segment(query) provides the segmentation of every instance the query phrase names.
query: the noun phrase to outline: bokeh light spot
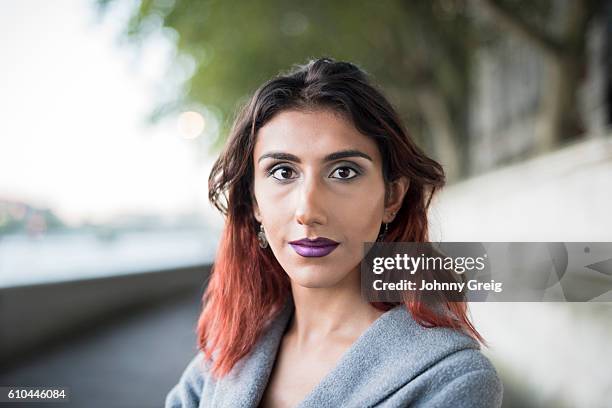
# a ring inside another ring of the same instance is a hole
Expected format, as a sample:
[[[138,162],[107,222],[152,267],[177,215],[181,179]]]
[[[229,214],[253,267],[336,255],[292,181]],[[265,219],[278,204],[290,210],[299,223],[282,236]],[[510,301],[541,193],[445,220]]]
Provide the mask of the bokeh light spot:
[[[193,111],[188,111],[180,114],[178,118],[178,126],[179,132],[182,137],[186,139],[194,139],[198,137],[203,131],[205,127],[205,121],[203,117],[200,113]]]

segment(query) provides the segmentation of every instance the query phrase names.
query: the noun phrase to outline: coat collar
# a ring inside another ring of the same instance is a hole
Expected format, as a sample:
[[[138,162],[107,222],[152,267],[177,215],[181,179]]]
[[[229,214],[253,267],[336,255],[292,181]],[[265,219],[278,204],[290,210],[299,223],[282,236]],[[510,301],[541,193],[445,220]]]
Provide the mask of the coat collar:
[[[353,344],[343,355],[337,364],[305,398],[297,407],[308,408],[324,406],[373,406],[443,358],[456,351],[468,348],[480,348],[476,341],[457,331],[445,328],[425,328],[415,321],[404,305],[399,305],[381,315]],[[235,365],[231,372],[217,382],[212,407],[232,407],[255,408],[261,400],[273,368],[281,341],[294,310],[293,301],[289,299],[280,313],[271,323],[255,345],[252,351]]]

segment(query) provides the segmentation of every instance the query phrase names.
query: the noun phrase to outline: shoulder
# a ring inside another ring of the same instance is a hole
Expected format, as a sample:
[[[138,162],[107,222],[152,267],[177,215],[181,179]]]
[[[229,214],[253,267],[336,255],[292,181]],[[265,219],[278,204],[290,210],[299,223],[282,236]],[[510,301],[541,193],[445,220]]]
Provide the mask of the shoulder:
[[[384,359],[388,370],[393,364],[396,374],[403,379],[397,384],[399,393],[410,393],[416,406],[452,406],[497,407],[501,406],[503,387],[497,372],[491,361],[483,354],[477,341],[466,334],[454,329],[439,327],[425,327],[417,323],[405,306],[398,306],[392,310],[382,326],[381,337],[388,336],[386,343],[393,342]]]
[[[400,305],[391,310],[381,317],[380,325],[378,326],[381,337],[386,337],[396,345],[394,348],[397,352],[406,352],[408,348],[411,353],[417,353],[423,357],[442,358],[447,355],[457,351],[466,349],[479,350],[481,345],[474,339],[461,331],[445,327],[426,327],[418,323],[404,305]]]
[[[203,352],[199,351],[189,363],[183,372],[178,382],[169,392],[166,397],[165,406],[167,408],[181,407],[186,408],[195,408],[199,406],[202,391],[209,375],[210,365],[210,361],[206,360]]]
[[[465,349],[452,353],[430,368],[422,372],[420,377],[414,381],[423,383],[419,397],[415,401],[414,407],[444,407],[448,406],[459,407],[500,407],[502,403],[503,391],[503,385],[496,370],[488,358],[479,351],[474,349]]]
[[[177,384],[171,389],[166,398],[165,408],[185,407],[198,407],[201,400],[209,401],[214,398],[218,400],[229,398],[239,398],[231,394],[229,390],[244,382],[248,382],[260,377],[263,370],[271,364],[285,327],[292,311],[291,303],[287,302],[277,315],[268,322],[262,333],[247,355],[237,362],[230,372],[222,378],[213,377],[211,370],[217,355],[216,350],[212,354],[212,360],[207,359],[201,349],[187,366],[181,376]],[[248,389],[243,387],[242,391]]]

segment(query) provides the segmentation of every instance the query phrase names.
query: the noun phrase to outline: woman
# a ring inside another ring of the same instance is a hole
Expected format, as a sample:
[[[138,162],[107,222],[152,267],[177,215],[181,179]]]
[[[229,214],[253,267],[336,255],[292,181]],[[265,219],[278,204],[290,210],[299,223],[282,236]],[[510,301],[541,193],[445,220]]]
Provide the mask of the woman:
[[[492,407],[501,405],[502,386],[493,366],[478,348],[482,339],[467,318],[466,303],[442,298],[435,309],[415,297],[401,304],[369,304],[360,294],[360,268],[364,242],[428,241],[427,210],[433,193],[445,183],[442,167],[423,153],[408,136],[392,106],[356,65],[324,58],[312,61],[261,86],[237,117],[225,149],[216,162],[209,178],[210,200],[227,218],[197,329],[200,350],[166,398],[166,407],[400,407],[413,406]]]

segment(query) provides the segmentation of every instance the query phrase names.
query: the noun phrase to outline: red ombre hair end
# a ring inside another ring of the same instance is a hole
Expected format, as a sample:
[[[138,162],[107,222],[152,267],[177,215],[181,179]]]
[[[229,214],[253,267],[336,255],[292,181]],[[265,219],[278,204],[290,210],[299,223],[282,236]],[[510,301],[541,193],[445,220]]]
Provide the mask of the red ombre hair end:
[[[445,183],[444,172],[440,164],[430,158],[412,141],[391,104],[369,81],[365,72],[353,64],[321,58],[296,67],[293,71],[276,77],[262,85],[237,115],[224,149],[213,166],[209,179],[209,200],[225,217],[225,223],[209,283],[203,297],[203,309],[197,325],[198,346],[210,361],[212,374],[217,377],[227,374],[241,358],[249,353],[267,325],[280,311],[291,294],[289,278],[269,248],[261,249],[257,239],[257,224],[253,210],[253,151],[258,130],[279,112],[292,109],[328,109],[349,119],[357,130],[375,140],[383,158],[383,177],[386,185],[404,175],[411,181],[402,204],[385,237],[385,242],[428,242],[428,224],[427,213],[432,197]],[[403,303],[418,323],[427,327],[447,327],[462,331],[479,341],[485,342],[468,319],[466,302],[447,299],[442,293],[434,309],[417,297]],[[400,303],[372,303],[378,309],[387,310]]]

